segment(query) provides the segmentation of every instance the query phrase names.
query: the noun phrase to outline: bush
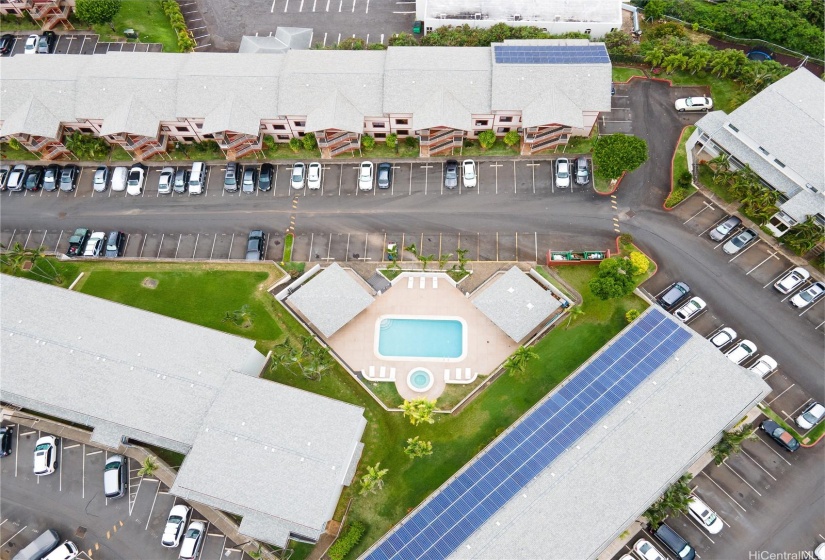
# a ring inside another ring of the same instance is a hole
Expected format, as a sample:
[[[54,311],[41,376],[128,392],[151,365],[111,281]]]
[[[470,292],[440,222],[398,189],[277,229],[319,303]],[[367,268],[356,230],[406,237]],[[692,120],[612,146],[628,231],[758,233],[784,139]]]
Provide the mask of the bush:
[[[389,134],[388,134],[385,140],[385,143],[388,148],[392,149],[396,148],[397,144],[397,134],[393,133]]]
[[[302,141],[303,148],[309,151],[314,150],[318,145],[316,137],[314,133],[308,132],[303,136]]]
[[[360,541],[366,529],[366,528],[360,521],[352,521],[347,529],[335,542],[328,551],[327,554],[331,560],[343,560],[347,555]]]
[[[405,145],[410,148],[414,148],[418,147],[419,143],[419,141],[417,137],[411,136],[407,136],[405,139]]]
[[[276,146],[276,142],[273,136],[269,135],[264,135],[262,139],[262,145],[265,150],[273,150]]]
[[[495,132],[492,130],[488,130],[481,132],[478,136],[478,140],[481,147],[485,150],[491,148],[495,144],[496,138]]]
[[[630,254],[629,258],[632,269],[633,275],[638,275],[645,274],[649,270],[650,266],[650,262],[648,258],[642,253],[638,251],[634,251]]]
[[[611,257],[613,258],[603,260],[600,264],[596,276],[592,279],[588,285],[592,293],[600,299],[604,300],[618,298],[622,297],[632,292],[635,287],[635,283],[623,258],[619,257]]]
[[[640,316],[640,311],[637,309],[631,309],[626,312],[625,317],[628,323],[631,323],[635,320]]]
[[[303,147],[303,143],[301,139],[296,137],[292,137],[289,141],[288,145],[291,150],[296,153]]]
[[[620,243],[626,245],[630,244],[633,242],[633,238],[632,234],[628,233],[622,233],[620,236]]]
[[[646,161],[648,157],[647,143],[642,139],[634,136],[618,133],[599,137],[594,143],[593,160],[596,174],[603,178],[610,179],[615,179],[619,177],[625,172],[633,171]]]
[[[178,48],[180,52],[192,52],[197,46],[196,42],[188,31],[185,20],[183,16],[178,3],[174,0],[161,0],[161,5],[164,13],[169,19],[171,25],[176,32],[177,38]]]
[[[376,143],[374,137],[368,134],[363,134],[361,140],[361,147],[366,151],[370,151],[374,149]]]
[[[513,129],[505,134],[503,140],[506,145],[510,147],[514,146],[520,142],[521,138],[518,132]]]
[[[418,41],[412,34],[403,32],[392,35],[388,41],[389,46],[418,46]]]
[[[102,24],[111,22],[120,10],[121,4],[121,0],[76,0],[75,9],[75,15],[82,21],[92,24]]]

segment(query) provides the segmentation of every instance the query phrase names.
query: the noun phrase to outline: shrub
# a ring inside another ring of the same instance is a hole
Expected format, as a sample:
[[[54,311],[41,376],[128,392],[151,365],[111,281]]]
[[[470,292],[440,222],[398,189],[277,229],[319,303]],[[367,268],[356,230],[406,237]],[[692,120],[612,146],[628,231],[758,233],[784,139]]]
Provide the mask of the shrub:
[[[302,141],[303,148],[309,151],[315,149],[318,145],[316,137],[314,133],[308,132],[303,136]]]
[[[521,138],[518,132],[513,129],[505,134],[503,140],[506,145],[510,147],[514,146],[520,142]]]
[[[419,44],[416,38],[412,34],[403,32],[392,35],[388,41],[389,46],[416,46]]]
[[[419,143],[419,141],[417,137],[411,136],[407,136],[405,139],[405,145],[410,148],[414,148],[418,147]]]
[[[633,242],[633,238],[632,234],[628,233],[622,233],[620,236],[620,243],[625,245],[629,244]]]
[[[76,0],[75,7],[75,15],[82,21],[92,24],[102,24],[111,22],[120,10],[121,4],[121,0]]]
[[[588,285],[592,293],[600,299],[604,300],[622,297],[632,292],[635,287],[635,283],[631,275],[627,269],[628,267],[623,258],[619,257],[613,257],[604,260],[599,264],[599,268],[595,276]]]
[[[628,323],[631,323],[640,316],[640,311],[637,309],[631,309],[626,312],[625,317]]]
[[[263,148],[267,150],[273,150],[276,146],[276,142],[273,136],[269,135],[264,135],[262,141]]]
[[[292,137],[289,141],[288,145],[291,150],[296,153],[303,147],[303,143],[301,139],[296,137]]]
[[[161,5],[164,13],[169,19],[171,25],[176,33],[179,52],[192,52],[197,46],[196,42],[188,31],[185,20],[183,16],[178,3],[174,0],[162,0]]]
[[[595,173],[604,178],[615,179],[619,177],[625,172],[633,171],[646,161],[648,157],[647,143],[642,139],[632,135],[618,133],[599,137],[594,143],[593,161],[595,168]]]
[[[492,130],[488,130],[481,132],[478,136],[478,140],[481,147],[485,150],[491,148],[495,144],[496,138],[495,132]]]
[[[368,134],[363,134],[361,140],[361,144],[362,148],[366,151],[370,151],[374,149],[376,143],[374,137]]]
[[[650,265],[649,259],[642,253],[638,251],[634,251],[630,254],[629,258],[632,269],[633,274],[638,275],[646,273],[649,269]]]
[[[327,554],[331,560],[343,560],[347,555],[360,541],[366,529],[366,528],[360,521],[352,521],[349,525],[345,532],[335,542],[328,551]]]
[[[386,146],[391,149],[392,149],[396,148],[397,144],[397,134],[393,133],[389,134],[388,134],[385,140]]]

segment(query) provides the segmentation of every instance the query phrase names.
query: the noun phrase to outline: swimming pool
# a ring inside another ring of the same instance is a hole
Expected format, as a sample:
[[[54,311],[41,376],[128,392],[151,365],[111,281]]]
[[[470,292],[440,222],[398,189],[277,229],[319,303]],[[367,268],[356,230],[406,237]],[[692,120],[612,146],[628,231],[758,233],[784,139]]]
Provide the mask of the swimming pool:
[[[376,323],[375,342],[375,353],[379,358],[395,360],[406,360],[423,358],[442,362],[458,361],[465,358],[467,343],[467,329],[466,322],[458,317],[400,316],[380,316]]]

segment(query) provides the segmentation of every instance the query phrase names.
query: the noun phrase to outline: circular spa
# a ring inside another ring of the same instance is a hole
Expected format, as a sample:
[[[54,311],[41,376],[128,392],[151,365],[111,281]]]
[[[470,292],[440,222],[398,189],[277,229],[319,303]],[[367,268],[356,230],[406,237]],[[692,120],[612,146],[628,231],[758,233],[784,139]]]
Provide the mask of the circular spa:
[[[433,386],[434,378],[431,372],[424,368],[419,367],[410,371],[407,377],[407,384],[414,391],[423,393],[429,390]]]

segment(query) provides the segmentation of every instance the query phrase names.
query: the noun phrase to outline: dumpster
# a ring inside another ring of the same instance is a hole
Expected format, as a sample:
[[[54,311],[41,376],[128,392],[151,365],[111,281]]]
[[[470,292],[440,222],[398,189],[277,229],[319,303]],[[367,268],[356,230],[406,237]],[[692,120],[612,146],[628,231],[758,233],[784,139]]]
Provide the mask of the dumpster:
[[[413,33],[416,34],[421,34],[423,29],[423,21],[415,21],[413,27]]]

